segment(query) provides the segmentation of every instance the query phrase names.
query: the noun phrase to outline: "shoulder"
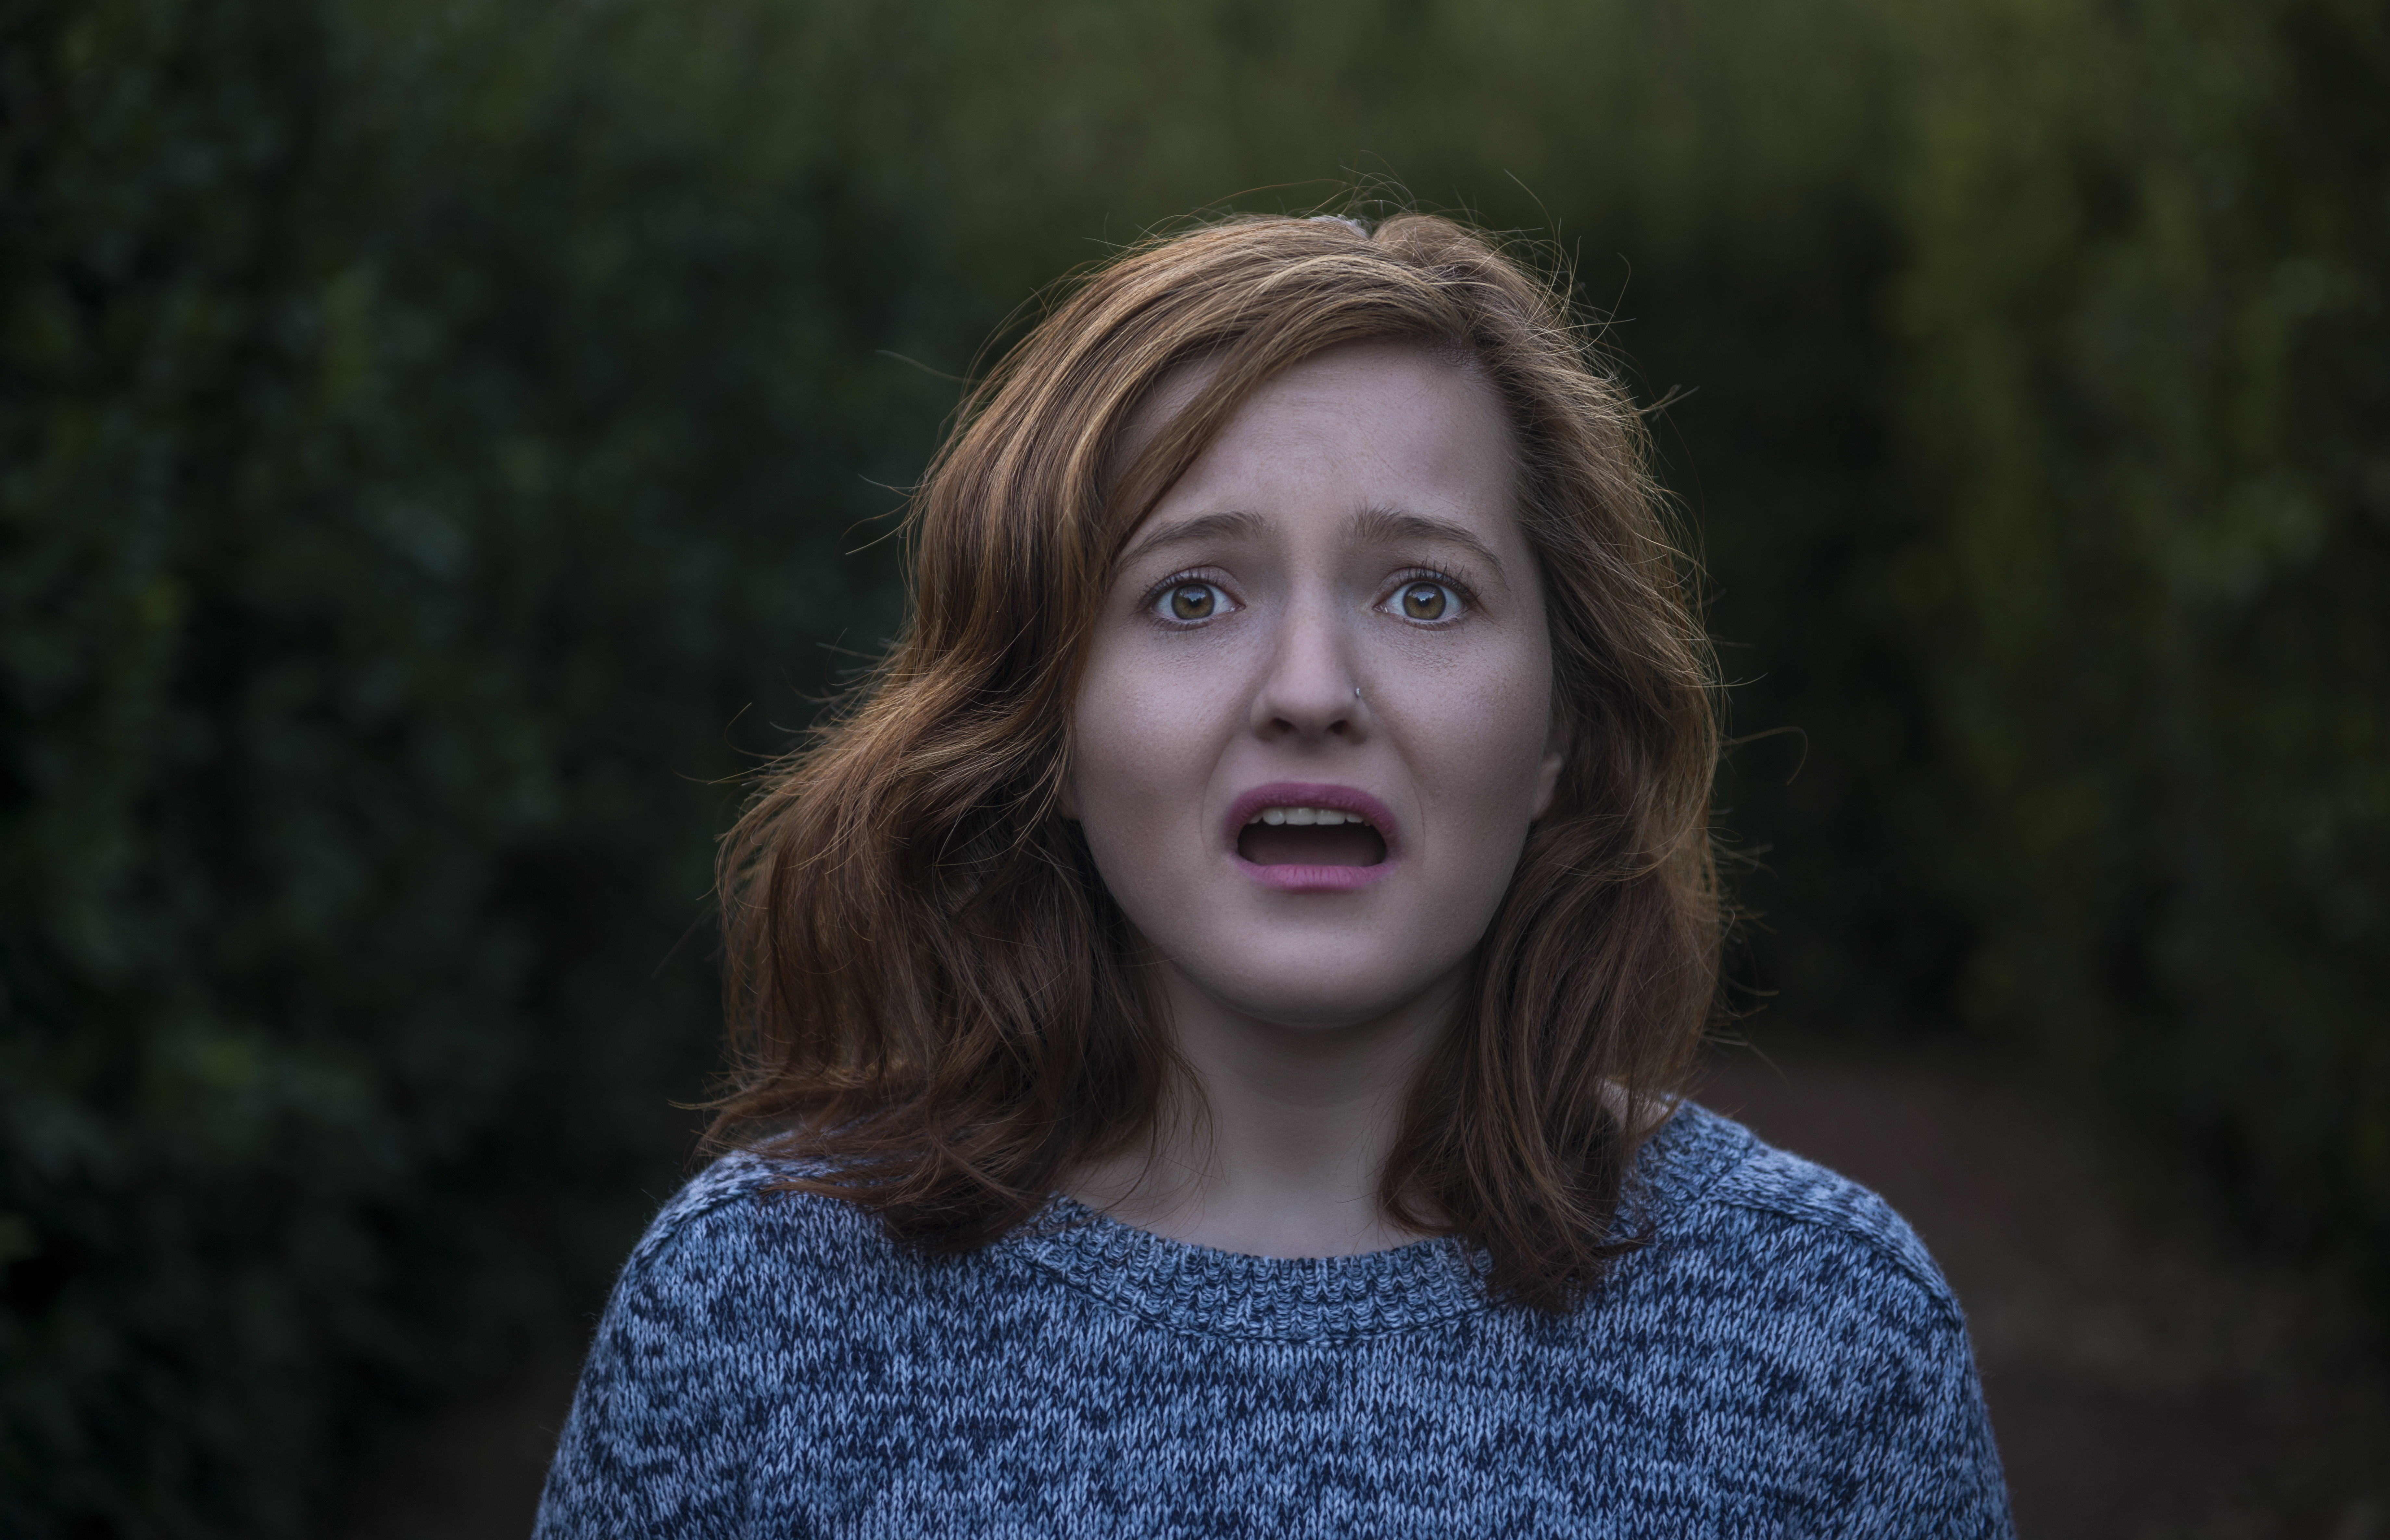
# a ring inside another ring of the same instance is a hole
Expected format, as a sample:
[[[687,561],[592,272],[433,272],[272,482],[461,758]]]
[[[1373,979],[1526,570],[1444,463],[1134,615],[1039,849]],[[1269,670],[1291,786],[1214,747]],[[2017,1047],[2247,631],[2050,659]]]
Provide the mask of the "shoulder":
[[[1750,1475],[1785,1503],[1837,1515],[1840,1534],[2006,1534],[2000,1469],[1960,1303],[1915,1231],[1881,1198],[1849,1178],[1763,1142],[1738,1124],[1688,1103],[1639,1161],[1646,1245],[1622,1265],[1619,1314],[1641,1322],[1651,1345],[1648,1377],[1704,1405]]]
[[[1664,1250],[1692,1249],[1725,1265],[1747,1265],[1754,1279],[1792,1272],[1810,1283],[1840,1282],[1835,1297],[1921,1312],[1963,1330],[1957,1299],[1916,1231],[1882,1199],[1865,1187],[1813,1161],[1767,1144],[1738,1123],[1688,1101],[1648,1146],[1638,1166],[1643,1218],[1652,1239]]]
[[[676,1378],[688,1389],[717,1380],[737,1380],[760,1367],[752,1346],[758,1341],[782,1341],[799,1320],[844,1318],[867,1308],[866,1301],[881,1294],[893,1249],[870,1216],[846,1202],[787,1187],[790,1179],[809,1174],[807,1166],[742,1150],[725,1156],[694,1176],[659,1211],[622,1267],[598,1328],[585,1381],[606,1386],[627,1375],[657,1385]]]
[[[878,1238],[878,1226],[853,1204],[792,1188],[792,1184],[818,1172],[812,1163],[752,1149],[726,1154],[697,1174],[659,1211],[624,1265],[628,1276],[683,1270],[696,1264],[712,1274],[710,1264],[791,1251],[850,1251]]]
[[[621,1269],[603,1328],[653,1350],[670,1341],[683,1350],[708,1340],[734,1341],[744,1334],[775,1331],[780,1323],[809,1311],[838,1313],[847,1294],[870,1294],[891,1269],[906,1263],[872,1216],[850,1202],[790,1187],[816,1170],[808,1163],[743,1149],[723,1156],[690,1179],[656,1214]]]
[[[595,1334],[543,1499],[539,1534],[726,1534],[739,1532],[749,1476],[766,1431],[766,1389],[788,1379],[791,1360],[810,1341],[808,1328],[871,1291],[870,1270],[842,1265],[842,1259],[880,1240],[869,1218],[845,1204],[785,1188],[805,1167],[745,1151],[720,1159],[693,1178],[658,1212],[623,1269]]]

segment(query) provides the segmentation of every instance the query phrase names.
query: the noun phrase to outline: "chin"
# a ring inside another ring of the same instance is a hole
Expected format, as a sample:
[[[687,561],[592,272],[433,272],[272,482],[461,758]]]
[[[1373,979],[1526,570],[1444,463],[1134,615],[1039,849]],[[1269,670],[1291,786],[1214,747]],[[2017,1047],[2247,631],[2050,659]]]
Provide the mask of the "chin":
[[[1415,957],[1368,959],[1323,970],[1316,967],[1238,970],[1231,974],[1179,965],[1189,981],[1227,1007],[1252,1019],[1293,1030],[1323,1031],[1338,1029],[1379,1019],[1412,1003],[1447,976],[1448,969],[1418,978]],[[1407,976],[1390,989],[1389,978]]]

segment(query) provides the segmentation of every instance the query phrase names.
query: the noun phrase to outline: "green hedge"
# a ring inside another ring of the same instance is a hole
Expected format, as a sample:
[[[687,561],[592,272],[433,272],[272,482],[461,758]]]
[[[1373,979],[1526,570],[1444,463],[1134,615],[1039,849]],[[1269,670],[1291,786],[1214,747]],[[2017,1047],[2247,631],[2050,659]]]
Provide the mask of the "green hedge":
[[[1305,207],[1372,174],[1556,243],[1651,397],[1689,387],[1660,430],[1670,475],[1704,523],[1739,733],[1798,727],[1736,751],[1726,823],[1766,855],[1744,887],[1767,916],[1744,965],[1784,1017],[1852,1033],[1969,1033],[2117,1098],[2170,1160],[2285,1238],[2359,1257],[2383,1235],[2387,1070],[2362,984],[2384,931],[2382,314],[2384,55],[2377,10],[2325,0],[2109,8],[1983,0],[1922,12],[1860,0],[1558,1],[960,5],[957,1],[22,0],[0,12],[0,1531],[31,1535],[306,1534],[379,1427],[572,1349],[650,1203],[677,1181],[713,1049],[706,867],[738,769],[774,747],[898,613],[887,523],[982,343],[1040,282],[1198,206]]]
[[[238,0],[59,6],[0,44],[9,90],[0,685],[0,952],[8,1000],[0,1064],[7,1311],[0,1319],[0,1530],[11,1534],[302,1534],[378,1418],[576,1340],[597,1285],[679,1166],[713,1049],[705,938],[674,953],[700,910],[726,776],[803,712],[841,633],[868,645],[893,615],[886,562],[845,560],[850,525],[893,501],[857,478],[917,464],[944,390],[858,368],[885,333],[839,302],[860,221],[836,181],[749,186],[707,124],[649,114],[619,69],[625,42],[593,25],[489,53],[480,26],[407,34],[400,20]]]
[[[2382,979],[2390,884],[2390,10],[2356,0],[2217,0],[2113,7],[2000,0],[1972,6],[1934,37],[1901,204],[1914,255],[1891,295],[1920,523],[1889,574],[1903,622],[1927,661],[1940,807],[1908,826],[1943,903],[1970,919],[1970,948],[1949,991],[1953,1012],[2088,1079],[2159,1138],[2163,1160],[2219,1195],[2256,1231],[2301,1251],[2324,1244],[2359,1260],[2390,1299],[2390,1020]]]

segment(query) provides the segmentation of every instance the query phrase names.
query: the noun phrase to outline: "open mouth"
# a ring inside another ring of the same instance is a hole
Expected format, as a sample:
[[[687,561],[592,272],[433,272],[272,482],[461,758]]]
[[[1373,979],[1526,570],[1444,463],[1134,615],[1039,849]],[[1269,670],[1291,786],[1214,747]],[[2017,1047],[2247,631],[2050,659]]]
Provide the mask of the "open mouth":
[[[1292,805],[1266,807],[1256,812],[1239,831],[1236,853],[1259,866],[1372,866],[1387,859],[1387,844],[1381,834],[1361,814],[1333,809]]]

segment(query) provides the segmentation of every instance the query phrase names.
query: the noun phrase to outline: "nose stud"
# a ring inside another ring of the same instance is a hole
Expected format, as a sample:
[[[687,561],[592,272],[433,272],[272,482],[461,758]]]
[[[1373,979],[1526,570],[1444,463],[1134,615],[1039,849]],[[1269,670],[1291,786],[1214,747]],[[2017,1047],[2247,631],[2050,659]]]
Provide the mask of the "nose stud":
[[[1356,700],[1362,699],[1362,688],[1356,685],[1354,688],[1354,696]]]

